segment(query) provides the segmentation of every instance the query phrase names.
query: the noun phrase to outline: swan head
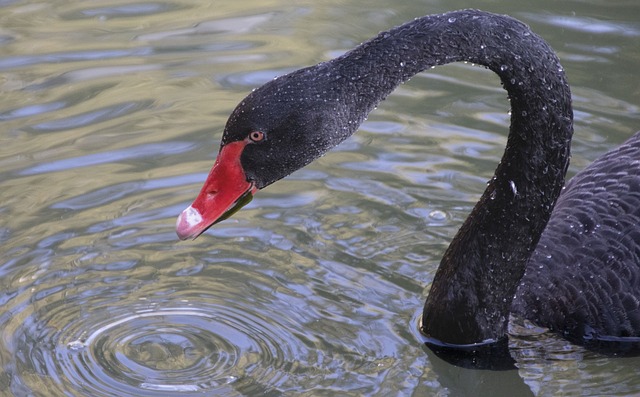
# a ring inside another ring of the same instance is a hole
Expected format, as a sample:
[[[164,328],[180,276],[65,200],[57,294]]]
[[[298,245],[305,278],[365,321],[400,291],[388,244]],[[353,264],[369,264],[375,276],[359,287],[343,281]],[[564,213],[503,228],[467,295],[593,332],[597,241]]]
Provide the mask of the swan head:
[[[255,90],[239,103],[230,116],[226,124],[217,158],[200,192],[192,204],[179,215],[176,226],[176,231],[180,239],[194,239],[215,223],[227,218],[249,202],[257,191],[303,167],[322,155],[354,132],[360,123],[348,120],[348,104],[318,69],[322,66],[316,65],[275,79]]]

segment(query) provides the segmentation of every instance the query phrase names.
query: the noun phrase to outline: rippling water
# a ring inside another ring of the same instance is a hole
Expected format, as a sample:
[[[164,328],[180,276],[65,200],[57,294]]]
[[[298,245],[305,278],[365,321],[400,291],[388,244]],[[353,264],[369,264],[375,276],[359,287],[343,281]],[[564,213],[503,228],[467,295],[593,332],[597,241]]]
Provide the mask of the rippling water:
[[[357,0],[319,2],[174,2],[0,2],[0,277],[0,396],[335,395],[465,395],[630,395],[640,393],[639,359],[603,357],[545,335],[522,336],[511,343],[518,370],[494,373],[458,369],[440,361],[421,346],[415,326],[428,286],[444,248],[474,203],[502,152],[508,119],[507,104],[496,77],[470,65],[452,65],[418,76],[399,89],[366,122],[359,133],[318,162],[257,195],[252,204],[193,243],[178,243],[174,231],[175,216],[194,198],[211,165],[227,114],[250,89],[287,71],[333,57],[378,32],[420,15],[468,6],[464,1],[369,2],[365,11]],[[582,2],[544,2],[480,1],[473,6],[510,14],[526,21],[558,50],[572,85],[576,110],[576,136],[571,174],[640,128],[639,37],[638,4],[601,1]]]

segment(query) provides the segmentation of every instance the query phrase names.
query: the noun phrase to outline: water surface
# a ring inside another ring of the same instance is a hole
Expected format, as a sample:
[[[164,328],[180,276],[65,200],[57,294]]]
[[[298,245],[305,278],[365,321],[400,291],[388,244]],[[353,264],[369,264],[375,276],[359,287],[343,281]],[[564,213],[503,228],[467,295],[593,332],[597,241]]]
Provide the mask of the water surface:
[[[356,0],[309,1],[177,2],[5,2],[0,5],[0,298],[0,396],[327,395],[465,395],[485,391],[491,395],[631,395],[640,393],[639,359],[600,356],[543,334],[518,338],[511,348],[519,369],[500,373],[457,369],[441,361],[422,346],[414,326],[442,252],[483,189],[503,151],[509,107],[495,75],[469,64],[449,65],[415,77],[382,104],[356,134],[329,155],[257,195],[247,208],[192,242],[178,242],[174,232],[175,217],[194,199],[213,161],[227,114],[250,90],[277,75],[336,56],[382,30],[424,14],[472,6],[515,16],[529,24],[558,51],[573,89],[576,119],[571,175],[640,128],[638,65],[640,61],[640,7],[632,2],[475,1],[368,2],[366,10]]]

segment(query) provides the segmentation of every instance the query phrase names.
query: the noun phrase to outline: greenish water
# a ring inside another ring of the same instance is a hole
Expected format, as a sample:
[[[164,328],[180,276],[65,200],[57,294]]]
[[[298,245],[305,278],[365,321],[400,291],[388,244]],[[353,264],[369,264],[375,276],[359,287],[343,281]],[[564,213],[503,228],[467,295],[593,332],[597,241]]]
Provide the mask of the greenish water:
[[[178,242],[174,230],[176,216],[194,199],[212,163],[227,115],[250,90],[277,75],[336,56],[381,31],[418,16],[470,6],[512,15],[526,22],[558,51],[573,89],[576,123],[571,175],[640,128],[640,21],[640,6],[634,2],[588,1],[445,1],[360,2],[353,0],[309,1],[177,2],[0,2],[0,326],[0,396],[332,395],[373,396],[440,395],[631,395],[640,394],[639,358],[603,357],[544,335],[513,341],[518,370],[499,372],[460,370],[441,361],[423,347],[414,327],[440,256],[492,174],[505,144],[508,104],[495,75],[467,64],[451,65],[419,75],[388,98],[355,135],[330,154],[259,194],[250,205],[194,242]]]

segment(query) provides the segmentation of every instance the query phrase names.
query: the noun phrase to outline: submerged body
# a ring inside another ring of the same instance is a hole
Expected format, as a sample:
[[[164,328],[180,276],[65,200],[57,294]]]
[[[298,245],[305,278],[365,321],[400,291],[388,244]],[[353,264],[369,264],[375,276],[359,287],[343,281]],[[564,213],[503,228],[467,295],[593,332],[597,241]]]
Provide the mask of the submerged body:
[[[197,199],[178,219],[177,232],[181,239],[195,238],[213,224],[229,216],[247,202],[254,193],[314,160],[355,132],[368,113],[400,83],[433,66],[462,61],[483,65],[498,74],[510,99],[512,116],[507,148],[484,194],[444,254],[424,307],[422,331],[435,341],[457,346],[497,341],[505,337],[510,313],[521,316],[578,342],[594,339],[640,337],[640,204],[640,134],[598,161],[574,178],[560,197],[569,160],[570,142],[573,130],[571,96],[562,67],[550,46],[523,24],[511,18],[473,10],[466,10],[420,18],[381,34],[340,57],[278,78],[250,93],[232,113],[226,125],[218,158]]]

